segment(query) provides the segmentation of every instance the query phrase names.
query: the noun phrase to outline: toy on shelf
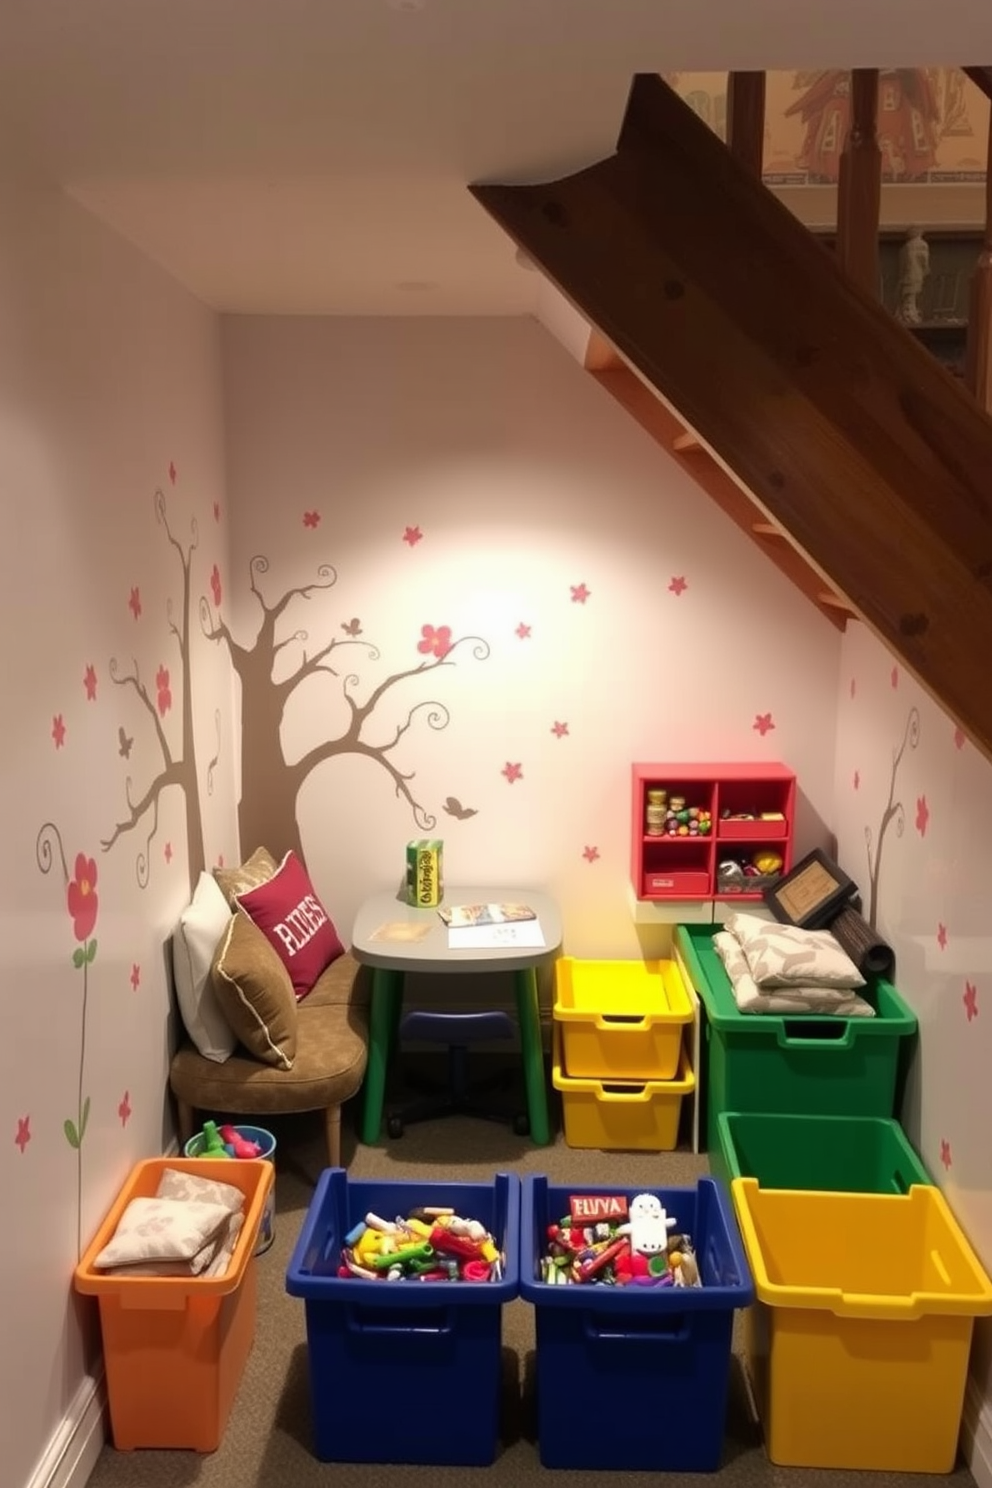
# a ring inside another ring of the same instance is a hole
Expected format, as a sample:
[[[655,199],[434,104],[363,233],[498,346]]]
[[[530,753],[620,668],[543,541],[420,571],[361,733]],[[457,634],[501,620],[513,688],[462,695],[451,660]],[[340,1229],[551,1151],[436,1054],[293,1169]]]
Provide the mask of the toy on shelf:
[[[650,788],[647,792],[647,801],[645,811],[645,835],[675,837],[706,837],[712,832],[712,815],[708,807],[695,804],[688,805],[683,795],[669,795],[667,789]]]
[[[201,1141],[196,1155],[201,1158],[216,1159],[252,1159],[259,1156],[262,1149],[258,1143],[245,1139],[231,1126],[227,1124],[220,1127],[212,1120],[205,1121],[201,1133]]]
[[[450,1207],[426,1207],[413,1208],[406,1218],[398,1216],[393,1222],[370,1212],[345,1236],[338,1276],[342,1278],[354,1276],[374,1281],[453,1281],[474,1282],[501,1281],[503,1273],[503,1257],[494,1239],[480,1221],[459,1216]]]
[[[548,1284],[589,1284],[694,1287],[702,1285],[691,1236],[677,1232],[677,1220],[666,1212],[656,1195],[642,1192],[628,1203],[614,1195],[609,1199],[609,1208],[598,1208],[595,1196],[575,1196],[570,1201],[570,1214],[547,1228],[547,1250],[541,1261],[541,1279]]]

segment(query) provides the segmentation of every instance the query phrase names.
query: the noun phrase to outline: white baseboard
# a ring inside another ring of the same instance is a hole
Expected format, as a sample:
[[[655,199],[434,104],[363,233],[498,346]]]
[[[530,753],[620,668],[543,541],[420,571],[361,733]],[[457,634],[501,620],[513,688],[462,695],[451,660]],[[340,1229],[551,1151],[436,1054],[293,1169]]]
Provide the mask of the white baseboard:
[[[102,1368],[98,1377],[86,1376],[81,1383],[62,1421],[53,1436],[46,1451],[25,1488],[84,1488],[96,1465],[107,1436],[107,1405],[105,1384]]]
[[[960,1440],[962,1452],[978,1488],[992,1488],[992,1403],[984,1399],[980,1388],[974,1380],[969,1377],[966,1389]]]

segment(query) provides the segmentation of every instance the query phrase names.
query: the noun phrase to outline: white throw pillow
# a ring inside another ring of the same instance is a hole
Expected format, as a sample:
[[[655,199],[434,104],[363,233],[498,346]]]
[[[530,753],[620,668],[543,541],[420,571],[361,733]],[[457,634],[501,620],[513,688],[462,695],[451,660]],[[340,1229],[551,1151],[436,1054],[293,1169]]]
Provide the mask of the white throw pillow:
[[[226,897],[211,873],[202,872],[190,905],[184,910],[172,939],[173,968],[177,999],[184,1024],[192,1041],[203,1056],[219,1063],[225,1062],[234,1051],[238,1040],[217,1003],[211,983],[210,972],[216,949],[228,926],[232,912]]]

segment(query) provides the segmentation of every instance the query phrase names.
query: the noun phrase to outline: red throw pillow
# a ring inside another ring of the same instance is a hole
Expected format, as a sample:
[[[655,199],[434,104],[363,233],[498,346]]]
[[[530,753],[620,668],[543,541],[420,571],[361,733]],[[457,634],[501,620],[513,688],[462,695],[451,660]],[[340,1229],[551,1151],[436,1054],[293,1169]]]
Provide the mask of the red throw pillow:
[[[263,933],[279,955],[292,981],[297,1002],[309,993],[324,970],[345,951],[332,921],[317,896],[307,872],[293,851],[289,851],[272,877],[264,883],[234,896],[237,903]]]

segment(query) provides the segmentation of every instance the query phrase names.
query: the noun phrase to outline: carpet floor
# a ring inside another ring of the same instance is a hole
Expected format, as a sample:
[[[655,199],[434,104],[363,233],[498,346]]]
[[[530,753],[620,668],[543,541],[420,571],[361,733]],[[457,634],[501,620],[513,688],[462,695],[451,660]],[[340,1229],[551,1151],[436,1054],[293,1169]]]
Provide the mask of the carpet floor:
[[[350,1488],[470,1488],[484,1482],[492,1488],[526,1488],[533,1484],[574,1479],[581,1488],[645,1488],[659,1479],[656,1473],[550,1471],[540,1465],[536,1444],[534,1385],[535,1346],[532,1308],[518,1300],[504,1311],[505,1384],[501,1451],[494,1465],[485,1469],[321,1463],[312,1455],[304,1304],[285,1293],[285,1271],[324,1160],[321,1124],[317,1117],[294,1117],[270,1122],[278,1141],[275,1244],[259,1258],[259,1309],[256,1339],[221,1447],[213,1454],[148,1450],[127,1453],[104,1447],[88,1488],[326,1488],[335,1483]],[[500,1126],[456,1116],[409,1128],[402,1139],[371,1148],[355,1141],[356,1112],[344,1111],[344,1159],[353,1177],[394,1179],[435,1177],[439,1180],[487,1181],[495,1170],[548,1174],[550,1181],[590,1190],[597,1186],[691,1186],[706,1169],[705,1159],[686,1151],[657,1155],[569,1150],[560,1134],[552,1147],[539,1149]],[[919,1488],[922,1482],[970,1488],[974,1480],[963,1464],[947,1478],[902,1474],[786,1469],[769,1464],[752,1414],[740,1364],[734,1353],[723,1465],[715,1480],[721,1488],[816,1488],[842,1479],[848,1488]],[[666,1473],[668,1488],[698,1488],[705,1476]],[[622,1432],[622,1421],[604,1423],[604,1429]]]

